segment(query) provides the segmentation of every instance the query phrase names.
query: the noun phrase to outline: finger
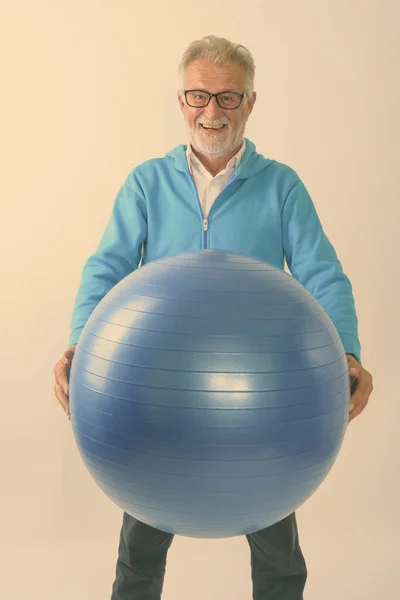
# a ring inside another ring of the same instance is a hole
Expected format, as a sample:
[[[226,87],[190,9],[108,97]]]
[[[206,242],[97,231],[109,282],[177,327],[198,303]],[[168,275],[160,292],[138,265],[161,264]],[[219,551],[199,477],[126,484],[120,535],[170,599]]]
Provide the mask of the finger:
[[[64,351],[63,356],[64,356],[68,359],[72,359],[72,358],[74,354],[76,349],[76,345],[73,346]]]
[[[350,408],[348,418],[348,423],[350,423],[354,418],[360,414],[361,410],[357,411],[358,407],[354,405],[350,405]]]
[[[75,350],[74,346],[72,349],[68,349],[60,360],[60,362],[63,368],[60,372],[60,374],[64,381],[64,391],[68,396],[69,392],[69,377],[72,364],[72,361]]]
[[[356,375],[360,374],[363,368],[361,364],[352,356],[346,356],[350,373]]]
[[[367,372],[363,376],[357,379],[357,386],[351,398],[351,403],[353,403],[358,406],[359,404],[363,405],[367,403],[373,388],[372,383],[372,378],[368,376]]]
[[[350,396],[352,397],[358,386],[358,382],[359,380],[355,377],[354,376],[350,376]]]
[[[71,368],[70,367],[72,363],[72,355],[71,357],[63,355],[60,360],[60,363],[65,366],[69,368]]]
[[[69,367],[71,366],[75,352],[75,346],[64,351],[63,355],[58,362],[62,365]]]
[[[349,366],[349,372],[351,377],[353,377],[357,378],[360,376],[362,369],[362,367],[358,368],[356,367],[358,366],[350,365]]]
[[[54,370],[57,385],[58,385],[66,397],[69,393],[69,372],[68,365],[64,364],[61,358]]]
[[[363,404],[361,404],[354,407],[354,408],[349,414],[349,418],[348,422],[350,422],[359,415],[363,411],[366,406],[367,403]]]
[[[363,409],[366,405],[368,401],[364,396],[358,396],[358,392],[357,392],[351,397],[349,409],[349,413],[352,415],[357,412],[358,415]]]
[[[69,401],[67,397],[57,382],[55,384],[55,390],[56,396],[60,404],[68,416],[69,414]]]
[[[370,379],[366,377],[358,380],[358,386],[356,390],[352,396],[350,402],[349,413],[351,420],[360,414],[364,410],[368,403],[370,394],[372,390],[372,383],[368,380]]]

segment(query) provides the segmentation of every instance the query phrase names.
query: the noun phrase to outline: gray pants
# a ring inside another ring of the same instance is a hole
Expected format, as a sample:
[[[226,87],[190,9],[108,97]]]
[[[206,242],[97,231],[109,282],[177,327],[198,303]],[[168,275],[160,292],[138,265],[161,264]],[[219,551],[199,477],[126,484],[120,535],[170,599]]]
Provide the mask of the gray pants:
[[[303,600],[303,591],[307,577],[306,565],[299,543],[295,512],[274,525],[246,536],[251,550],[251,566],[254,600]],[[163,586],[168,550],[172,543],[174,535],[166,533],[142,523],[124,512],[119,545],[119,554],[116,567],[116,578],[113,584],[111,600],[160,600]]]

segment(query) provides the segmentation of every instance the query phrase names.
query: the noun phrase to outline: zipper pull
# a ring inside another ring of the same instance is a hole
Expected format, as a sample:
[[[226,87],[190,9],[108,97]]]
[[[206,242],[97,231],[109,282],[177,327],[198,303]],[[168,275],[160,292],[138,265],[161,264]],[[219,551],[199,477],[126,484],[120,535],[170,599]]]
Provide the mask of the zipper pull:
[[[209,219],[205,218],[203,220],[203,229],[204,231],[208,231],[208,220]]]

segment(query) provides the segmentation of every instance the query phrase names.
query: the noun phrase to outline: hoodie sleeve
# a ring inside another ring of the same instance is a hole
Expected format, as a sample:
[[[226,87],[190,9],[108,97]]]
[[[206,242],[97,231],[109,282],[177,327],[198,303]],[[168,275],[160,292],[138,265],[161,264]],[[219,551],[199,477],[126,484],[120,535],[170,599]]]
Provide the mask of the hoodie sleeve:
[[[358,323],[351,283],[343,271],[342,266],[332,245],[324,232],[312,200],[302,181],[299,178],[288,194],[282,209],[282,232],[283,246],[287,264],[292,274],[317,300],[323,307],[333,322],[342,341],[346,354],[353,354],[361,364],[361,349],[358,334]]]
[[[138,267],[141,258],[142,246],[146,238],[147,228],[145,201],[139,189],[131,187],[128,181],[129,176],[120,189],[114,202],[111,217],[102,236],[96,252],[89,257],[84,265],[81,276],[81,280],[75,300],[70,326],[69,345],[76,344],[87,320],[102,298],[121,280]]]

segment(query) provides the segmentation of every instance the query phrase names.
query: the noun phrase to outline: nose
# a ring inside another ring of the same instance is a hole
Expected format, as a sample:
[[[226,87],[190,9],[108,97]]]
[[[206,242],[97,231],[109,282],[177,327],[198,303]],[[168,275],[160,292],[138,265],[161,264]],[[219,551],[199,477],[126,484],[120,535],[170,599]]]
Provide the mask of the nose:
[[[204,108],[204,112],[208,117],[211,121],[212,118],[216,118],[223,115],[223,111],[220,107],[217,102],[217,97],[213,96],[210,101],[208,105]]]

